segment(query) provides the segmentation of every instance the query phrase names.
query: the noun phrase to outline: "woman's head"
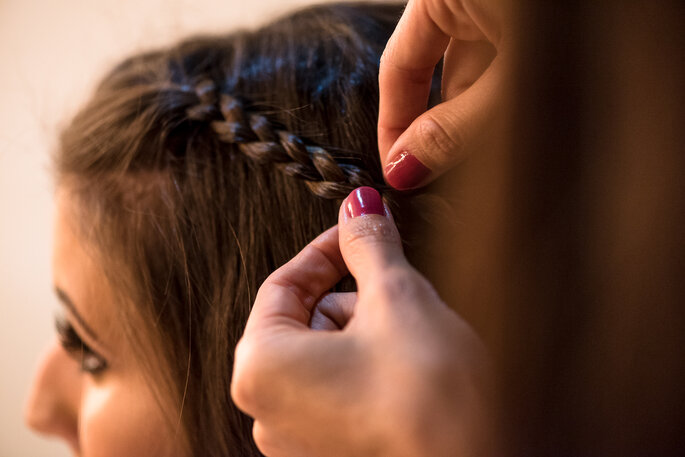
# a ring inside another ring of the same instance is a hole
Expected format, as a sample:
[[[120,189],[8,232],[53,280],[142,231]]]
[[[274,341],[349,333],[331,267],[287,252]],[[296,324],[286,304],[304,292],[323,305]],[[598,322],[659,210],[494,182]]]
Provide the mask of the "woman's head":
[[[379,58],[399,16],[399,6],[350,4],[311,8],[251,32],[192,39],[168,49],[146,53],[126,60],[106,76],[92,98],[64,132],[56,158],[58,213],[55,260],[56,285],[63,301],[72,304],[61,332],[68,344],[75,330],[89,347],[98,345],[78,318],[79,312],[102,340],[118,348],[110,360],[94,348],[82,351],[84,375],[72,366],[73,383],[81,389],[68,401],[41,398],[42,383],[38,382],[29,415],[36,428],[70,437],[86,455],[95,450],[87,448],[88,411],[103,415],[108,405],[126,420],[115,426],[120,441],[146,433],[136,428],[134,405],[154,420],[140,422],[157,430],[156,440],[174,450],[184,447],[198,455],[250,455],[258,453],[251,439],[251,421],[233,406],[229,394],[233,351],[261,280],[322,231],[336,223],[339,201],[360,184],[384,188],[376,147],[377,73]],[[103,398],[113,384],[124,382],[126,370],[136,374],[136,387],[119,391],[122,396]],[[43,374],[63,352],[56,346],[45,360]],[[41,415],[51,408],[64,412],[60,423]],[[161,455],[164,451],[151,446],[145,452]],[[139,447],[124,453],[131,456],[141,452]],[[133,401],[131,395],[140,395],[147,401]]]

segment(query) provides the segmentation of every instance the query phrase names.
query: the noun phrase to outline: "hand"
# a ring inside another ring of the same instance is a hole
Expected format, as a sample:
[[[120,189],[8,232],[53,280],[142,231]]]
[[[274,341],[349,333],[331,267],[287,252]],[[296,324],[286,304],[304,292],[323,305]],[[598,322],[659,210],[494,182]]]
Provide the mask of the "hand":
[[[504,0],[410,0],[403,15],[387,45],[381,60],[379,77],[380,99],[378,130],[379,150],[387,183],[398,189],[409,189],[428,183],[462,159],[465,146],[487,125],[501,98],[499,92],[507,67],[504,63],[509,54],[509,14]],[[436,65],[443,56],[442,91],[442,103],[426,111],[433,73]]]
[[[392,217],[375,190],[361,187],[348,196],[341,208],[338,225],[318,237],[288,263],[271,275],[261,286],[243,336],[236,349],[231,393],[237,406],[255,419],[253,434],[260,451],[271,457],[300,456],[469,456],[479,452],[485,417],[484,387],[487,379],[486,357],[478,339],[466,323],[440,300],[432,286],[406,262]],[[359,292],[343,294],[327,293],[349,271],[356,280]]]

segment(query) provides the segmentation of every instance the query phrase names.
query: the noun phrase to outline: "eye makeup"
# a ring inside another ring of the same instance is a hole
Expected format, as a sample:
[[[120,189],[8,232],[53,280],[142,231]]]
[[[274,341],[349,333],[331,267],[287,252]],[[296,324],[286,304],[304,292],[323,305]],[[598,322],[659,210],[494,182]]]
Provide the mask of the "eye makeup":
[[[81,371],[94,375],[100,374],[109,367],[106,360],[85,343],[69,321],[63,316],[59,314],[55,316],[55,327],[60,343],[66,352],[75,360],[80,363]]]

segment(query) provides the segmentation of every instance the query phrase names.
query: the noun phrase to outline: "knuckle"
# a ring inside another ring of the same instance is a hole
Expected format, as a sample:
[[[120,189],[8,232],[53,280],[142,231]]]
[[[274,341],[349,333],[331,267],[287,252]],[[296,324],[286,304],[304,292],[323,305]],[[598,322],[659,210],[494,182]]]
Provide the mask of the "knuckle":
[[[259,402],[258,403],[259,396],[257,391],[257,387],[259,383],[259,370],[254,367],[260,366],[254,344],[248,341],[242,340],[236,345],[235,354],[235,361],[231,385],[231,396],[235,404],[242,410],[246,412],[253,413],[258,408]]]
[[[274,445],[273,438],[269,432],[265,429],[261,422],[255,421],[253,425],[252,431],[253,439],[257,447],[262,454],[270,456],[275,455],[277,451],[277,447]]]
[[[262,447],[263,443],[267,440],[265,440],[264,430],[259,421],[254,421],[252,429],[252,434],[254,442],[259,447],[262,452],[266,452]]]
[[[439,121],[431,115],[427,115],[420,120],[417,127],[422,149],[429,156],[434,157],[436,162],[451,162],[456,155],[464,148],[465,142],[465,136],[463,130],[458,122],[450,122],[446,127],[444,121]]]

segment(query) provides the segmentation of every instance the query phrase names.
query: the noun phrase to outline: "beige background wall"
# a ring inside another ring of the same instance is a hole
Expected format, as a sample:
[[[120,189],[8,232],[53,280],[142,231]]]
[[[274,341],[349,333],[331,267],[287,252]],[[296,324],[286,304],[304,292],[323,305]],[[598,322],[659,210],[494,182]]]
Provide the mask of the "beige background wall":
[[[22,419],[23,400],[37,359],[43,346],[53,337],[52,312],[57,306],[51,288],[50,256],[51,242],[51,186],[48,155],[60,126],[85,98],[97,79],[107,67],[129,53],[172,41],[190,33],[205,31],[222,31],[237,27],[252,26],[310,0],[0,0],[0,457],[67,456],[66,447],[59,443],[35,436],[24,427]]]

